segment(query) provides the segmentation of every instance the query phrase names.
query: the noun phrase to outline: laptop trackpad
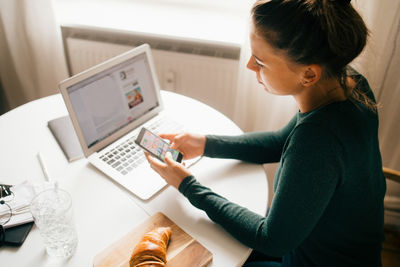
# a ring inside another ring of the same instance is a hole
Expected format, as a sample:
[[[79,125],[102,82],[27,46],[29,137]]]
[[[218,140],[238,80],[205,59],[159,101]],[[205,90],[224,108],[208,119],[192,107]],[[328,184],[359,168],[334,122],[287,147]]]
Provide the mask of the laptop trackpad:
[[[126,175],[125,178],[126,187],[141,199],[146,200],[148,199],[160,190],[167,184],[163,178],[157,173],[147,165],[144,165],[137,168],[132,172]]]

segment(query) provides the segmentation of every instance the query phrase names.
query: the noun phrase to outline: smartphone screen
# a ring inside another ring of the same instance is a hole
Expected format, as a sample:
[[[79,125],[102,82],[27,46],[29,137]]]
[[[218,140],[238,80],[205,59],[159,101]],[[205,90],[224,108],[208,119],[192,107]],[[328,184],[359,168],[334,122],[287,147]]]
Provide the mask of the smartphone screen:
[[[172,157],[175,161],[180,162],[182,161],[183,156],[179,151],[172,149],[169,148],[170,145],[165,141],[157,135],[153,133],[145,128],[142,128],[135,142],[140,146],[146,150],[148,152],[162,161],[164,161],[165,155],[168,150],[172,155]]]

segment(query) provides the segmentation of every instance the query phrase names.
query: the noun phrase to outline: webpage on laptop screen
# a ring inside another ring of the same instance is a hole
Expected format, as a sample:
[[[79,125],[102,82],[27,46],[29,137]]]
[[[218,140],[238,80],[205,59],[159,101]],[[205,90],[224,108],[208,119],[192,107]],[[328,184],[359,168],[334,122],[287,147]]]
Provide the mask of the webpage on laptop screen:
[[[159,105],[156,95],[156,89],[151,74],[150,68],[147,59],[144,54],[136,57],[86,79],[68,88],[68,93],[70,97],[71,103],[83,134],[89,149],[92,146]]]

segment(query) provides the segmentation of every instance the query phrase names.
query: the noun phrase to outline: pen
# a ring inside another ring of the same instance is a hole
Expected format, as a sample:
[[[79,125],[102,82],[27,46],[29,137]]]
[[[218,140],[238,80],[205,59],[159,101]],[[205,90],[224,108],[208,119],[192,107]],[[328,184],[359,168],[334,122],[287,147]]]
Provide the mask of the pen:
[[[43,160],[43,158],[40,152],[38,152],[37,156],[43,173],[46,181],[50,182],[51,180],[49,175],[47,169]]]

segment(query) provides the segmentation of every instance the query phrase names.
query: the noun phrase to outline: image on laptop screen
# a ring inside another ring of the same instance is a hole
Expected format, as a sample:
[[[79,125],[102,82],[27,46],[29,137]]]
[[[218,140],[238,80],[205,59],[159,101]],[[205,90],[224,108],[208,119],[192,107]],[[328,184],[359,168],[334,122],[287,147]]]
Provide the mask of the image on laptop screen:
[[[159,106],[156,94],[155,85],[152,79],[149,63],[144,53],[102,72],[101,72],[67,88],[72,105],[86,142],[89,148],[145,114],[155,108]]]

